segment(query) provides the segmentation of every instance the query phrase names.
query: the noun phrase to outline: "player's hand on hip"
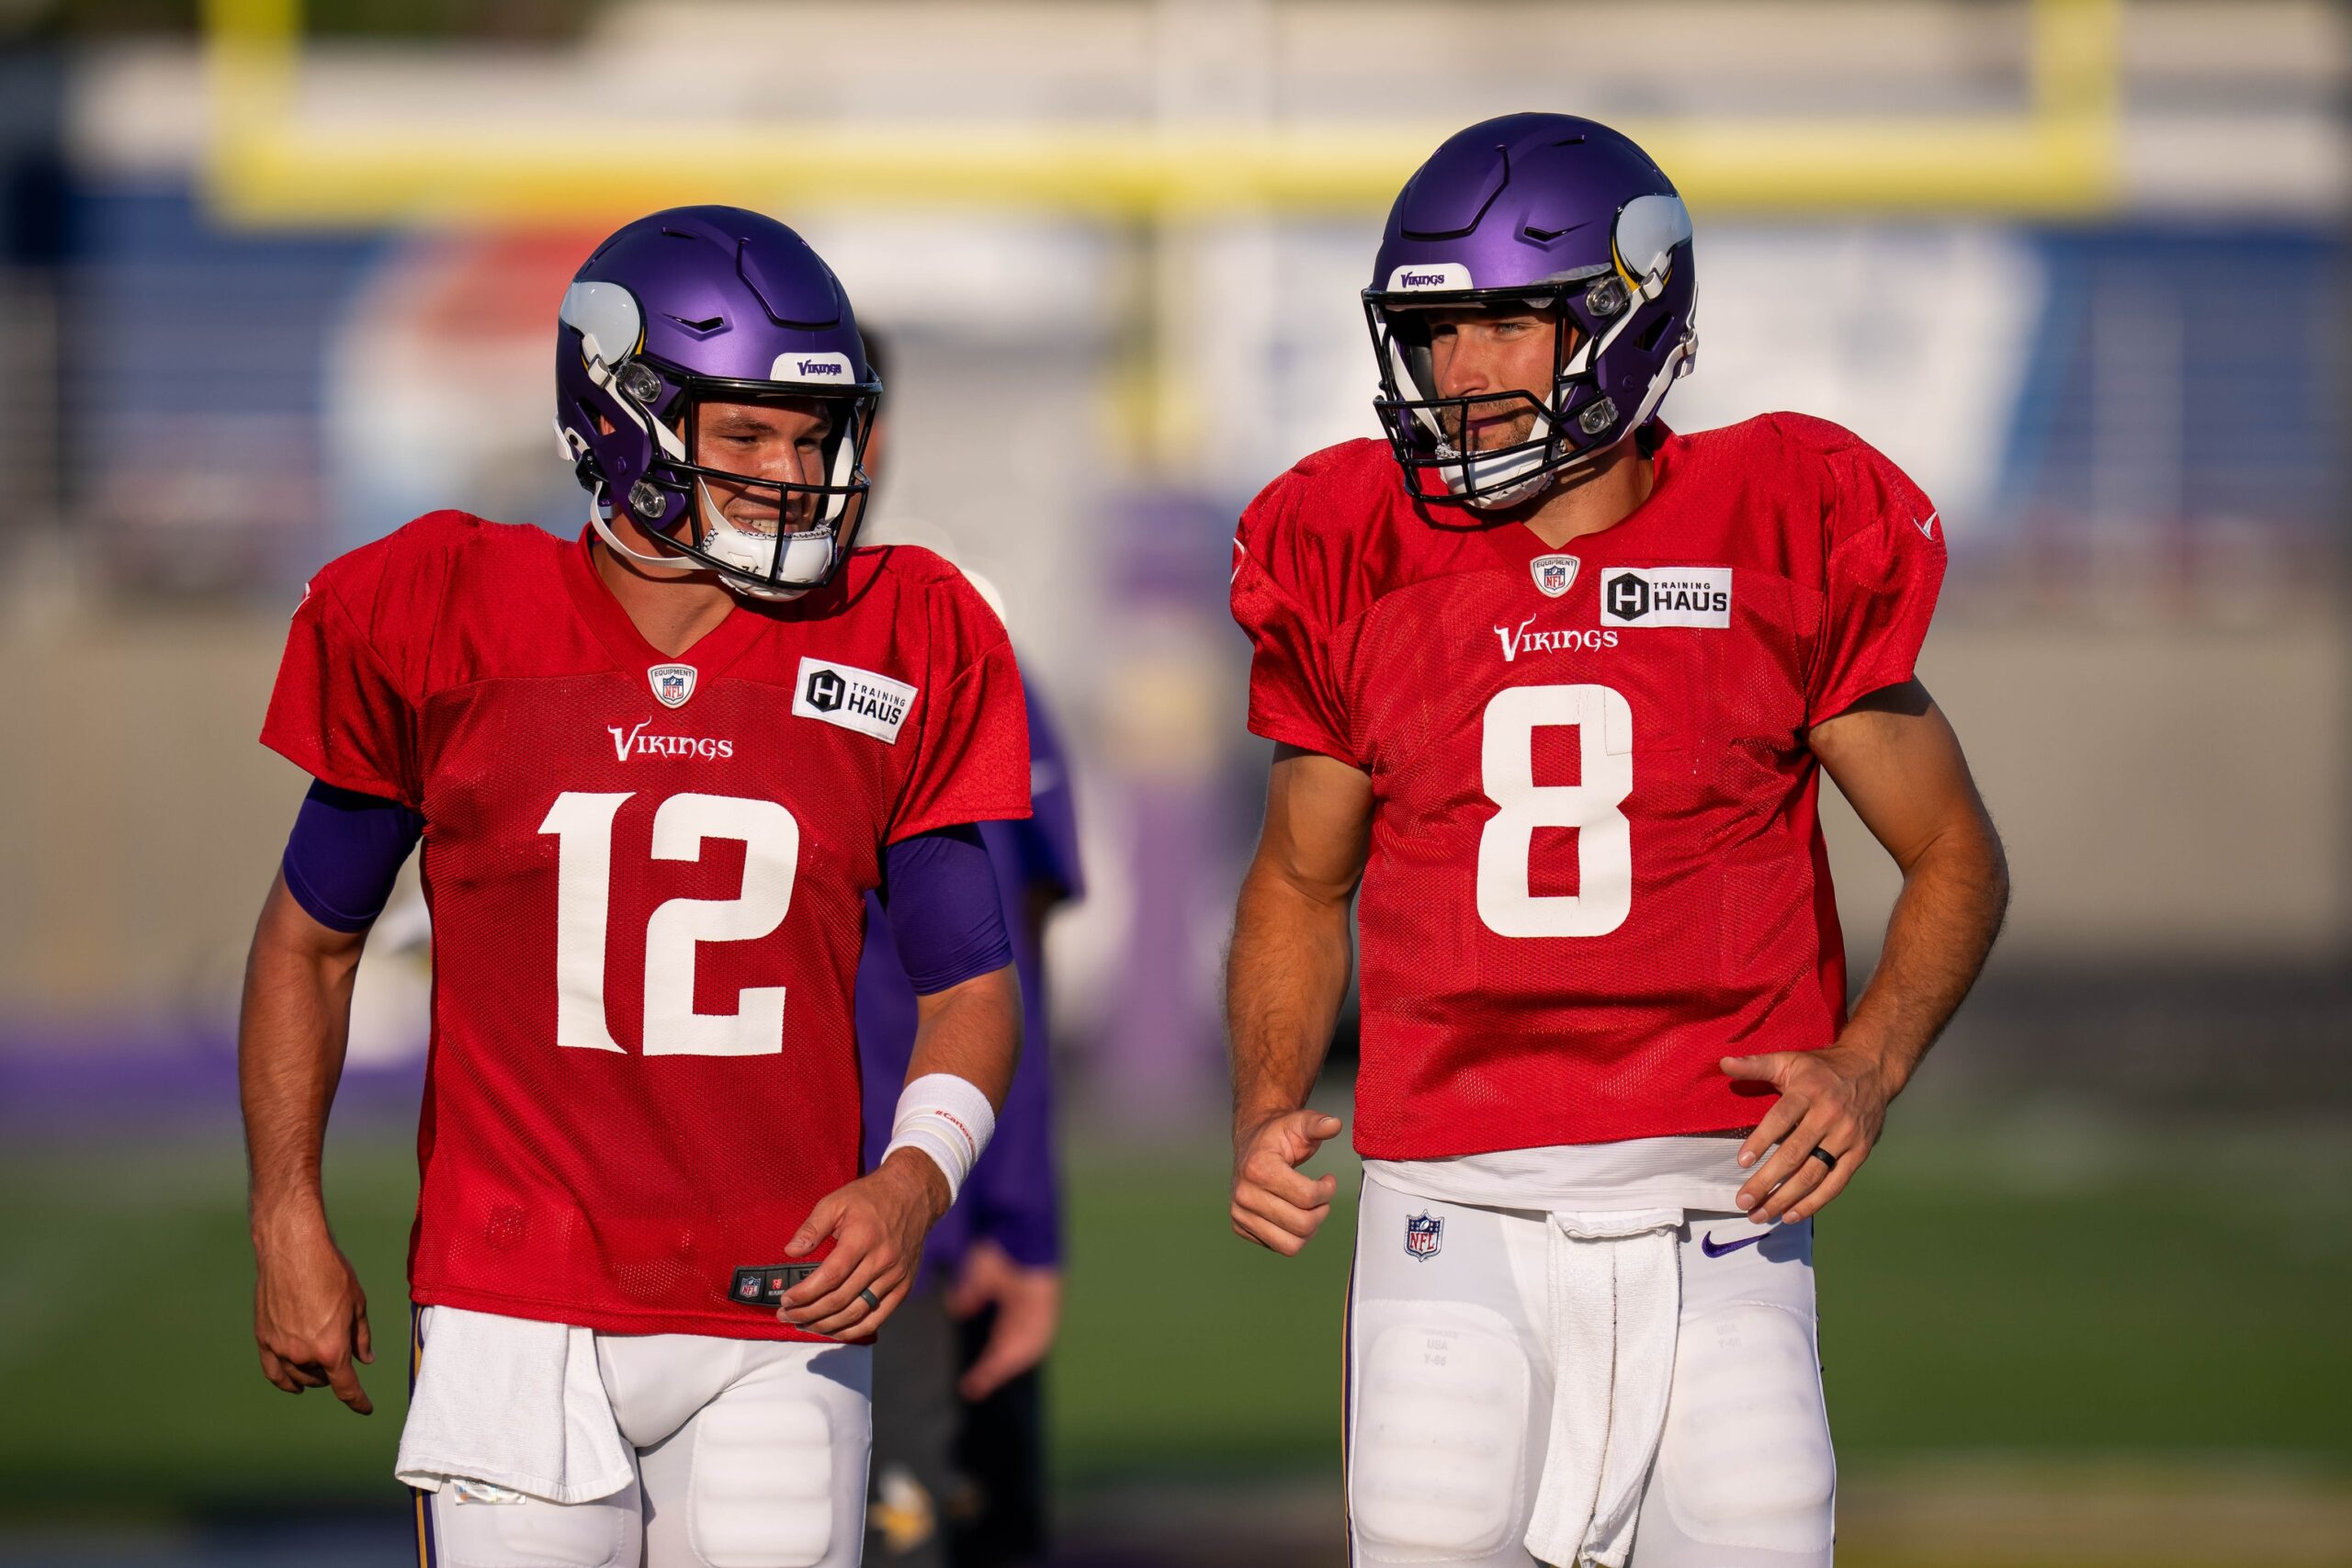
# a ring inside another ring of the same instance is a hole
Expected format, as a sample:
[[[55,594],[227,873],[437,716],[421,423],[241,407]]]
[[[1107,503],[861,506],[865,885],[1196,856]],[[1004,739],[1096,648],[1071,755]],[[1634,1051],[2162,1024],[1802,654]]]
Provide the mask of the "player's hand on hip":
[[[1869,1156],[1882,1130],[1892,1092],[1874,1054],[1852,1046],[1832,1045],[1821,1050],[1723,1058],[1720,1068],[1734,1079],[1770,1084],[1781,1097],[1743,1143],[1738,1157],[1742,1167],[1756,1167],[1736,1195],[1739,1207],[1757,1224],[1794,1223],[1810,1217],[1837,1197]],[[1814,1155],[1816,1148],[1832,1158],[1826,1160]]]
[[[787,1257],[804,1256],[830,1235],[835,1246],[815,1272],[786,1294],[776,1314],[782,1322],[853,1343],[870,1339],[903,1300],[918,1265],[924,1237],[949,1204],[945,1175],[921,1151],[900,1148],[875,1170],[821,1198],[786,1247]]]
[[[322,1223],[266,1231],[257,1228],[254,1238],[257,1266],[254,1330],[263,1374],[279,1389],[297,1395],[307,1388],[326,1386],[356,1414],[372,1415],[372,1404],[360,1382],[353,1361],[373,1363],[365,1293],[355,1272]]]
[[[1043,1362],[1057,1333],[1062,1300],[1061,1274],[1057,1267],[1024,1268],[995,1243],[981,1239],[972,1247],[945,1301],[950,1314],[966,1319],[992,1305],[996,1309],[987,1342],[957,1384],[960,1397],[976,1403]]]
[[[1330,1174],[1310,1178],[1298,1168],[1343,1128],[1340,1118],[1303,1108],[1279,1113],[1237,1130],[1234,1181],[1230,1214],[1235,1234],[1283,1255],[1295,1257],[1329,1216],[1338,1180]]]

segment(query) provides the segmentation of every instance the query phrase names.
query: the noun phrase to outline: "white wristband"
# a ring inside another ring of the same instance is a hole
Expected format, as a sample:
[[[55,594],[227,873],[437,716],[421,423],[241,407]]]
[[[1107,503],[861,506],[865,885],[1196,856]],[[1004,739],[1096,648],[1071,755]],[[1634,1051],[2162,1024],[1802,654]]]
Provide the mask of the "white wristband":
[[[985,1095],[968,1080],[952,1074],[932,1073],[908,1083],[898,1102],[890,1143],[884,1152],[884,1159],[900,1147],[915,1148],[932,1159],[946,1178],[952,1203],[993,1133],[995,1113]]]

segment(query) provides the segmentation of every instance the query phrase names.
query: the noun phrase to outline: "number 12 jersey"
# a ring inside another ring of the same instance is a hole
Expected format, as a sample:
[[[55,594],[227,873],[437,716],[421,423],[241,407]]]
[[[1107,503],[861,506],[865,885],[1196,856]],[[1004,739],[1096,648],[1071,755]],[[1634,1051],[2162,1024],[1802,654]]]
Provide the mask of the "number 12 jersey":
[[[1816,809],[1819,772],[1807,732],[1872,691],[1910,679],[1944,569],[1944,538],[1934,507],[1891,462],[1835,424],[1781,413],[1694,435],[1663,434],[1649,500],[1617,525],[1550,550],[1528,527],[1409,500],[1385,443],[1358,440],[1310,457],[1263,491],[1245,513],[1237,540],[1231,608],[1254,645],[1248,719],[1252,731],[1362,768],[1373,780],[1375,815],[1359,906],[1363,1031],[1355,1145],[1365,1157],[1398,1161],[1752,1126],[1770,1101],[1735,1091],[1720,1056],[1827,1045],[1844,1021],[1845,961]]]
[[[435,922],[432,1042],[419,1141],[422,1192],[409,1264],[415,1301],[620,1332],[815,1338],[729,1296],[735,1268],[775,1263],[818,1198],[858,1175],[861,1094],[851,1003],[867,890],[877,884],[884,845],[935,828],[1029,813],[1025,705],[1003,627],[962,576],[929,551],[902,547],[856,550],[831,584],[786,605],[737,604],[715,629],[674,659],[647,644],[597,575],[588,543],[442,512],[329,564],[297,610],[262,739],[320,780],[407,804],[424,817],[423,875]]]

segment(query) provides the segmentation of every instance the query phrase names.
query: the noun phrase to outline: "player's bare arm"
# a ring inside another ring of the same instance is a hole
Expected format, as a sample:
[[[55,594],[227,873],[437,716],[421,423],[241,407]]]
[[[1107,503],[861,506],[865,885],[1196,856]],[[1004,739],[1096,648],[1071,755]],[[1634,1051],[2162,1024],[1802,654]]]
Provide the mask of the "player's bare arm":
[[[365,1292],[329,1230],[321,1184],[321,1157],[328,1111],[343,1068],[351,991],[366,933],[336,931],[311,918],[278,878],[272,882],[250,950],[240,1024],[240,1086],[248,1151],[251,1234],[257,1264],[254,1331],[264,1376],[288,1393],[325,1385],[359,1415],[373,1412],[353,1362],[372,1362]]]
[[[1740,1161],[1754,1165],[1776,1141],[1781,1145],[1743,1185],[1738,1201],[1758,1221],[1800,1221],[1819,1211],[1845,1189],[1877,1142],[1888,1108],[1963,999],[1984,963],[2006,910],[2009,886],[2005,855],[1953,729],[1916,679],[1875,693],[1812,730],[1811,747],[1863,821],[1904,872],[1904,886],[1890,919],[1880,962],[1838,1042],[1826,1049],[1725,1059],[1724,1069],[1733,1077],[1772,1085],[1782,1096],[1744,1144]],[[1811,1155],[1816,1146],[1836,1156],[1834,1167]]]
[[[830,1235],[835,1245],[820,1269],[785,1296],[777,1316],[799,1327],[855,1341],[868,1340],[901,1303],[912,1280],[925,1236],[953,1199],[945,1174],[931,1157],[915,1148],[898,1147],[875,1170],[820,1199],[786,1249],[792,1258],[805,1255]],[[933,1075],[951,1075],[978,1088],[992,1110],[1001,1110],[1017,1064],[1023,1011],[1017,973],[1010,964],[917,999],[918,1021],[908,1083]],[[881,1304],[869,1308],[865,1292]]]
[[[1340,1119],[1303,1108],[1329,1047],[1349,976],[1349,907],[1366,863],[1373,804],[1370,776],[1347,763],[1292,746],[1278,744],[1271,773],[1265,825],[1240,891],[1228,964],[1227,1006],[1234,1094],[1235,1166],[1231,1218],[1236,1234],[1286,1256],[1295,1256],[1329,1215],[1337,1178],[1309,1178],[1297,1168],[1341,1129]]]

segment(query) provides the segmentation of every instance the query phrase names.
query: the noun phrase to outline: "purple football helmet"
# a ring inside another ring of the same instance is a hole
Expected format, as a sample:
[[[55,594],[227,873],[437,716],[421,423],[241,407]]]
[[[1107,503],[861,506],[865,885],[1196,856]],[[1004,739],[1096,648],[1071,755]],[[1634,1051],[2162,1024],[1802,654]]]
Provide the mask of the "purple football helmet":
[[[1558,476],[1593,460],[1651,420],[1672,380],[1690,367],[1696,348],[1690,218],[1670,181],[1630,139],[1595,121],[1560,114],[1521,113],[1478,123],[1446,141],[1404,186],[1389,216],[1363,301],[1382,378],[1375,407],[1411,494],[1419,500],[1506,508],[1534,496]],[[1549,399],[1503,391],[1447,399],[1433,381],[1430,310],[1479,304],[1534,309],[1559,322]],[[1526,438],[1490,451],[1454,444],[1474,415],[1491,415],[1516,395],[1534,414]]]
[[[882,388],[868,366],[848,299],[830,268],[795,231],[771,219],[739,208],[707,206],[666,209],[626,225],[604,242],[579,270],[560,304],[557,359],[557,433],[594,504],[592,522],[609,547],[649,564],[704,566],[741,593],[790,598],[827,581],[847,554],[869,489],[861,463]],[[707,401],[763,402],[816,402],[831,415],[820,458],[823,482],[792,483],[696,464],[696,413]],[[769,530],[745,526],[726,515],[707,488],[712,479],[774,502],[777,522]],[[673,555],[648,557],[620,543],[609,525],[616,507],[623,507]]]

